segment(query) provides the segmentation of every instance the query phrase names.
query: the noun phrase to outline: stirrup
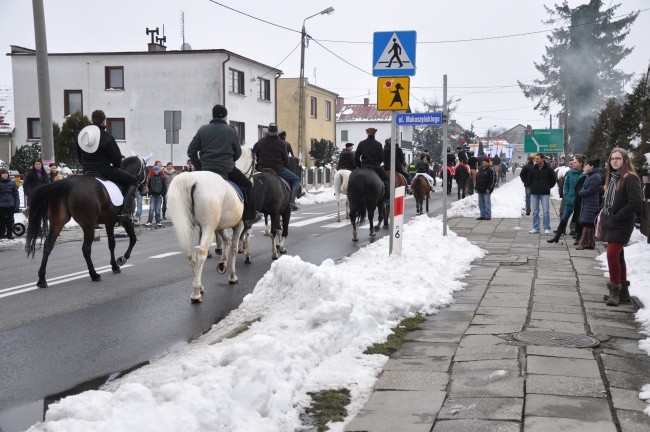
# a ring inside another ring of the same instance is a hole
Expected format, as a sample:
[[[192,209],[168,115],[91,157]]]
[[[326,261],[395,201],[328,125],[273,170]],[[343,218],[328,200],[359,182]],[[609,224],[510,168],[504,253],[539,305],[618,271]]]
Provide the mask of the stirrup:
[[[125,214],[120,214],[118,215],[118,219],[123,222],[133,222],[133,216],[127,213]]]

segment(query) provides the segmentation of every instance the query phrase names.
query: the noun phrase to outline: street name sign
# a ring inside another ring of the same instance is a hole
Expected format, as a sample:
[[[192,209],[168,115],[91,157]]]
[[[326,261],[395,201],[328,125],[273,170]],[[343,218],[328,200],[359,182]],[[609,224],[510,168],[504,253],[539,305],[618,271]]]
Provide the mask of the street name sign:
[[[392,31],[390,32],[375,32],[373,36],[373,76],[379,77],[394,76],[415,76],[416,64],[415,56],[416,50],[416,31]]]
[[[427,113],[414,113],[398,114],[396,117],[396,126],[405,126],[414,125],[412,126],[431,125],[442,126],[443,116],[443,112],[431,112]]]
[[[563,146],[564,142],[564,129],[526,129],[524,132],[524,153],[562,153],[564,150]]]
[[[384,111],[390,110],[397,111],[399,110],[404,111],[409,108],[410,77],[381,77],[377,79],[377,109]]]

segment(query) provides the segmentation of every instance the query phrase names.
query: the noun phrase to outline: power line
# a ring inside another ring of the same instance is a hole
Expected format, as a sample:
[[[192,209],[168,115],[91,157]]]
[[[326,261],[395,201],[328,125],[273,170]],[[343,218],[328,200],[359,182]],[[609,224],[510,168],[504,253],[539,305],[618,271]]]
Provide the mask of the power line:
[[[301,33],[301,30],[296,30],[265,20],[246,13],[223,4],[214,0],[207,0],[217,5],[230,10],[234,12],[245,16],[264,23],[293,32],[297,33]]]

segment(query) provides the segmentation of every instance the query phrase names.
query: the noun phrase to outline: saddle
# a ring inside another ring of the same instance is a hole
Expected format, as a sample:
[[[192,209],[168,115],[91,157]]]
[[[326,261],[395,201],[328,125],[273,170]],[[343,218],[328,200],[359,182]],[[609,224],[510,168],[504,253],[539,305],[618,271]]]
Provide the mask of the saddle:
[[[86,176],[93,177],[104,186],[110,198],[113,205],[117,207],[122,206],[124,199],[123,192],[121,188],[114,182],[106,179],[100,176],[98,172],[91,171],[87,171],[83,174]]]
[[[278,177],[281,181],[287,191],[291,191],[291,188],[288,182],[277,174],[276,171],[271,168],[262,168],[259,172],[263,173],[272,174]]]

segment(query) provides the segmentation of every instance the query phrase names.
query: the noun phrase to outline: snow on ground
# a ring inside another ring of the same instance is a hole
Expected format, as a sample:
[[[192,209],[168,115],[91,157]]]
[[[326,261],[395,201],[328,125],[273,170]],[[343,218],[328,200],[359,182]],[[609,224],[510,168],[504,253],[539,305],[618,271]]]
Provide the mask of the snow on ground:
[[[443,237],[441,220],[423,215],[406,223],[402,256],[388,256],[388,237],[379,239],[336,265],[330,259],[317,266],[302,261],[299,256],[283,256],[275,263],[239,307],[202,337],[99,389],[67,397],[49,407],[45,422],[33,426],[29,431],[207,431],[218,430],[241,431],[292,431],[301,427],[300,414],[310,402],[307,392],[344,387],[350,388],[352,401],[348,409],[348,421],[356,415],[370,396],[374,384],[387,358],[381,355],[363,355],[364,349],[373,343],[383,341],[402,318],[418,313],[432,314],[453,301],[453,293],[463,288],[462,278],[470,268],[473,260],[484,255],[484,251],[451,231]],[[636,230],[631,244],[626,250],[631,291],[650,306],[650,293],[641,289],[650,285],[650,247]],[[495,190],[492,199],[493,218],[520,218],[524,205],[523,183],[516,179]],[[449,216],[478,216],[475,195],[450,205]],[[637,319],[650,335],[650,310],[647,306],[637,313]],[[650,354],[650,339],[644,339],[639,345]],[[343,431],[344,422],[330,425],[332,431]],[[333,200],[333,191],[321,193],[323,199]],[[650,396],[650,384],[641,395]],[[234,331],[246,327],[240,334]]]

